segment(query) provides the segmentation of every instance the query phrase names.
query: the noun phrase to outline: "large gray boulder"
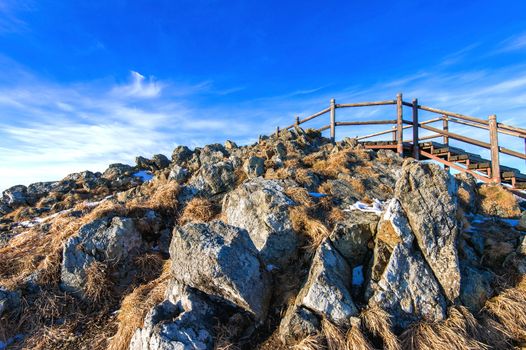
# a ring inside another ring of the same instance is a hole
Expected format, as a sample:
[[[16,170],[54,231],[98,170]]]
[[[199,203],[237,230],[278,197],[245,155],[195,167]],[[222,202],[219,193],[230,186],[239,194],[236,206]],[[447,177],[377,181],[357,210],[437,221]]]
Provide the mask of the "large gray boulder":
[[[459,230],[456,217],[457,209],[457,186],[454,178],[435,164],[406,161],[403,166],[401,176],[396,185],[395,194],[406,214],[421,251],[424,257],[443,288],[447,298],[452,301],[459,296],[460,288],[460,275],[456,244],[457,237]]]
[[[260,322],[264,320],[266,316],[271,292],[269,276],[257,257],[258,253],[247,232],[243,229],[228,225],[220,221],[215,221],[210,223],[192,223],[174,229],[172,241],[170,247],[170,254],[172,261],[172,272],[176,279],[182,283],[205,293],[228,301],[252,314],[256,321]]]
[[[224,160],[229,155],[224,146],[220,144],[211,144],[205,146],[200,150],[199,159],[201,165],[204,165],[210,163],[220,162]]]
[[[189,180],[189,184],[196,194],[207,196],[211,196],[229,191],[234,187],[235,183],[234,168],[230,162],[218,162],[216,163],[204,163],[197,174]]]
[[[27,201],[27,187],[23,185],[17,185],[9,188],[3,191],[2,196],[2,202],[9,207],[14,209],[20,206],[28,204]]]
[[[337,325],[345,327],[349,325],[349,321],[350,317],[356,315],[358,311],[353,301],[349,290],[352,278],[352,272],[349,266],[345,260],[336,250],[332,245],[329,240],[325,239],[320,245],[317,250],[310,269],[308,278],[305,284],[297,296],[295,304],[308,309],[313,312],[328,319]]]
[[[299,243],[297,234],[292,229],[292,224],[289,217],[288,208],[295,203],[283,193],[283,188],[278,181],[258,178],[245,183],[225,196],[223,204],[223,211],[226,217],[226,222],[232,225],[246,229],[265,264],[270,264],[282,268],[286,267],[289,262],[296,257]]]
[[[346,216],[344,220],[335,224],[334,228],[329,237],[334,246],[340,254],[344,257],[351,267],[359,266],[364,264],[369,253],[368,243],[376,233],[379,217],[374,213],[370,213],[358,211],[343,214]]]
[[[177,146],[174,150],[171,157],[172,158],[172,162],[176,165],[183,166],[185,162],[189,160],[192,157],[193,153],[188,147],[184,146]]]
[[[143,326],[136,330],[130,342],[129,350],[162,350],[166,349],[191,350],[204,350],[213,349],[213,319],[215,315],[215,311],[204,295],[189,287],[172,280],[167,291],[167,298],[162,302],[151,309],[145,318]]]
[[[263,175],[265,171],[265,168],[264,159],[259,157],[253,156],[251,156],[245,161],[243,165],[243,169],[247,175],[248,178],[255,178]]]
[[[496,276],[491,271],[473,266],[468,261],[461,261],[460,268],[462,278],[461,282],[460,299],[461,303],[469,309],[472,314],[477,314],[484,305],[485,301],[493,295],[492,281],[493,282]]]
[[[61,270],[61,288],[66,291],[78,294],[82,294],[87,275],[86,270],[90,265],[96,261],[110,264],[121,267],[120,272],[120,278],[126,278],[127,271],[125,267],[127,262],[139,251],[142,245],[142,239],[140,234],[137,230],[132,219],[123,217],[105,217],[93,221],[81,227],[76,235],[69,238],[65,244],[63,252],[63,260]]]
[[[386,311],[392,316],[393,324],[405,328],[413,322],[421,320],[436,321],[444,319],[446,314],[446,303],[439,284],[432,271],[418,250],[413,247],[414,239],[408,221],[398,200],[392,199],[379,225],[375,250],[375,260],[372,269],[373,273],[369,288],[370,299],[369,304],[378,306]]]

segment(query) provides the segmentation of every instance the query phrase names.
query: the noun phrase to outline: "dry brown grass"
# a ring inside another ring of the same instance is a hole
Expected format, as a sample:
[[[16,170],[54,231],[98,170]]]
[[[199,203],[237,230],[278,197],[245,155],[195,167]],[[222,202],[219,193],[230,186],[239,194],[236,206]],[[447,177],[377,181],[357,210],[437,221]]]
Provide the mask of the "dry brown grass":
[[[477,340],[479,329],[479,325],[475,318],[470,314],[468,310],[462,307],[450,308],[449,313],[449,317],[443,321],[432,323],[422,322],[412,326],[401,335],[403,348],[410,350],[438,350],[457,349],[476,350],[489,348],[487,345]]]
[[[137,269],[137,273],[136,280],[143,282],[148,282],[157,277],[161,275],[165,260],[160,253],[147,253],[137,256],[134,260],[134,264]]]
[[[244,171],[242,167],[239,167],[234,170],[235,184],[236,187],[240,185],[246,180],[248,179],[246,172]]]
[[[337,326],[328,320],[323,318],[322,322],[322,331],[325,337],[326,342],[328,350],[339,350],[346,349],[347,345],[347,340],[344,332]]]
[[[164,264],[161,276],[154,280],[146,284],[140,286],[135,289],[123,299],[117,318],[118,324],[118,329],[116,333],[110,340],[108,350],[123,350],[128,349],[129,343],[136,329],[143,326],[144,319],[149,310],[163,300],[170,274],[171,263],[168,259]]]
[[[393,226],[391,222],[389,221],[382,221],[378,228],[376,238],[380,240],[392,248],[393,248],[402,241],[395,231]]]
[[[348,181],[356,193],[361,196],[364,196],[366,192],[366,187],[364,183],[364,180],[357,178],[352,178],[348,180]]]
[[[346,335],[346,350],[374,350],[374,348],[364,335],[358,326],[354,325],[349,328],[349,329]]]
[[[378,172],[374,171],[371,167],[365,166],[359,166],[354,168],[354,172],[361,175],[365,176],[365,177],[377,179],[380,175]]]
[[[87,299],[96,304],[105,304],[111,301],[114,296],[113,292],[114,284],[110,276],[111,268],[105,263],[94,260],[86,269],[86,282],[84,286],[84,294]]]
[[[299,187],[290,187],[285,190],[285,194],[298,204],[303,206],[310,207],[314,206],[315,204],[312,198],[309,194],[309,193],[305,188]]]
[[[287,179],[293,176],[291,169],[282,167],[282,168],[275,169],[271,168],[267,168],[267,169],[264,176],[265,179]]]
[[[381,338],[384,345],[384,349],[391,350],[401,350],[399,342],[396,336],[391,329],[391,323],[389,314],[377,306],[373,306],[363,310],[360,316],[365,326],[370,333]]]
[[[526,277],[523,277],[521,281],[514,287],[505,290],[498,295],[490,299],[485,303],[484,310],[486,312],[493,318],[502,325],[507,334],[510,334],[515,341],[526,342]]]
[[[189,222],[207,222],[213,219],[217,215],[219,211],[217,207],[213,202],[208,199],[199,197],[195,197],[190,200],[184,209],[181,216],[179,218],[179,224],[183,225]]]
[[[177,197],[180,192],[180,187],[178,183],[174,181],[168,181],[164,183],[159,181],[151,183],[154,187],[153,186],[153,190],[148,200],[145,204],[148,207],[168,214],[172,214],[176,213],[178,204]]]
[[[323,336],[319,334],[312,334],[314,335],[309,335],[296,344],[291,347],[291,349],[296,350],[321,350],[326,349],[326,348],[323,341]]]
[[[331,224],[331,225],[335,225],[336,223],[344,221],[346,218],[345,212],[337,207],[334,207],[334,206],[330,208],[330,211],[328,215],[328,219]]]
[[[308,249],[313,251],[320,245],[322,241],[330,235],[330,232],[326,226],[320,221],[312,217],[308,213],[307,208],[298,206],[289,208],[289,213],[293,228],[293,230],[306,236],[311,243],[307,246]]]
[[[349,165],[350,167],[351,158],[348,151],[341,151],[336,153],[330,154],[327,159],[321,159],[316,161],[312,166],[312,170],[317,173],[327,177],[334,178],[338,177],[339,174],[349,174],[350,172]]]
[[[311,171],[308,169],[302,168],[298,168],[295,173],[295,179],[298,183],[303,185],[306,186],[310,186],[313,184],[313,180]]]
[[[501,216],[511,218],[520,216],[521,212],[517,200],[513,194],[501,186],[499,185],[493,185],[487,184],[480,187],[478,191],[480,198],[480,209],[484,215],[488,215]]]

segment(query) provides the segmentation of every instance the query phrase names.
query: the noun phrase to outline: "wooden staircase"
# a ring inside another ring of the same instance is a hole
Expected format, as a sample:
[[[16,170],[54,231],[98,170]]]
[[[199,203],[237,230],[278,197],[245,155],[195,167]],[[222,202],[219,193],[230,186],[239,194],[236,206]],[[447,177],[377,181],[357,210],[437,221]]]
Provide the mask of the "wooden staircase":
[[[401,156],[410,156],[418,160],[432,160],[443,164],[447,168],[452,168],[472,175],[479,180],[484,182],[505,183],[516,189],[526,189],[526,176],[517,169],[502,165],[500,161],[500,154],[513,157],[512,159],[522,162],[526,161],[526,152],[506,148],[504,142],[499,142],[499,135],[510,136],[520,140],[526,147],[526,129],[505,124],[497,121],[497,115],[491,115],[484,119],[426,106],[419,104],[418,99],[413,99],[412,102],[404,101],[400,92],[394,100],[352,103],[338,103],[332,98],[328,107],[301,120],[297,115],[294,123],[284,128],[285,131],[299,126],[323,115],[329,114],[329,124],[317,129],[320,133],[328,130],[331,141],[336,141],[336,127],[349,127],[356,128],[366,125],[392,125],[391,129],[385,130],[362,136],[356,136],[356,140],[369,149],[392,149]],[[377,120],[360,120],[340,121],[336,119],[336,110],[341,109],[385,106],[396,105],[396,118]],[[478,155],[449,145],[449,139],[465,144],[489,150],[492,159],[485,159]],[[477,139],[467,136],[466,127],[479,130],[485,130],[489,133],[482,139]],[[460,125],[465,128],[460,133],[451,131],[452,124]],[[383,135],[387,136],[392,140],[366,141]],[[430,119],[423,120],[421,113],[436,115]],[[412,135],[410,139],[404,138],[405,129]],[[405,117],[404,109],[409,109],[410,119]],[[428,141],[437,138],[441,139],[443,143]],[[526,192],[516,191],[520,195],[526,197]],[[276,136],[283,130],[276,127]],[[427,135],[421,135],[419,131],[426,131]]]
[[[443,164],[447,168],[453,168],[459,171],[469,173],[478,179],[485,182],[490,182],[493,178],[491,161],[483,158],[477,154],[471,153],[459,148],[436,142],[420,142],[419,146],[420,160],[433,160]],[[501,182],[509,184],[514,188],[519,189],[526,189],[526,175],[522,173],[517,169],[500,165],[500,174]],[[359,143],[369,149],[397,149],[397,141],[363,141]],[[404,156],[413,156],[413,145],[410,143],[403,143]]]

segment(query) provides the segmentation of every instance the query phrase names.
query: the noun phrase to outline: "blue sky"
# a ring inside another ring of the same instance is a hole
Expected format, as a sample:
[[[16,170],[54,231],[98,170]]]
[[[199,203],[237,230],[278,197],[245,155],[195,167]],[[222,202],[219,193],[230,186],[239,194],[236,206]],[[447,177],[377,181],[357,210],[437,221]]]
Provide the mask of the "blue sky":
[[[197,146],[231,139],[241,144],[257,140],[257,135],[272,132],[276,125],[288,125],[296,114],[304,116],[324,108],[332,96],[340,102],[392,99],[400,90],[408,101],[417,96],[421,103],[483,118],[495,113],[502,122],[526,127],[526,1],[287,1],[56,1],[24,1],[0,0],[0,185],[0,190],[16,184],[59,179],[70,173],[87,169],[101,172],[112,162],[133,163],[135,155],[168,154],[178,144]],[[394,108],[350,110],[337,115],[340,119],[393,118]],[[339,132],[339,136],[364,134],[372,129],[354,128]],[[503,138],[509,148],[524,150],[522,141]],[[508,165],[524,168],[524,163],[505,158]],[[485,132],[471,136],[486,138]],[[458,133],[468,132],[455,126]]]

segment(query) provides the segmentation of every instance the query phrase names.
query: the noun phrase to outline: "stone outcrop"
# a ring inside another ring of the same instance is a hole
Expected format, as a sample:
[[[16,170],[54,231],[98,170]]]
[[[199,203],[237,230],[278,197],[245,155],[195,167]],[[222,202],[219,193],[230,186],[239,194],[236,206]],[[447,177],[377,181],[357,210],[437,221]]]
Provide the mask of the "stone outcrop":
[[[358,312],[350,293],[349,289],[352,278],[352,272],[348,264],[332,245],[329,240],[325,240],[318,248],[310,269],[308,279],[296,298],[296,305],[306,308],[319,315],[327,318],[336,324],[342,326],[348,326],[349,318],[357,314]]]
[[[61,288],[66,291],[82,295],[83,290],[86,280],[86,271],[89,266],[96,261],[103,262],[120,267],[120,278],[125,279],[128,272],[126,268],[126,262],[138,252],[142,244],[142,239],[140,234],[137,230],[132,219],[123,217],[105,217],[93,221],[81,227],[76,235],[69,238],[65,244],[63,254],[63,259],[61,271]]]
[[[292,230],[292,224],[289,217],[288,209],[295,203],[283,193],[283,188],[278,181],[259,178],[245,183],[224,197],[223,210],[226,216],[226,220],[229,224],[246,229],[254,245],[265,263],[284,268],[296,255],[299,243],[298,235]]]
[[[189,184],[196,194],[207,196],[211,196],[223,193],[232,189],[235,183],[234,169],[231,163],[222,161],[215,163],[207,163],[202,166],[196,175],[189,180]]]
[[[369,289],[370,297],[369,304],[378,306],[385,310],[391,315],[394,325],[405,328],[413,322],[420,320],[437,321],[445,319],[446,303],[439,284],[433,273],[420,252],[413,247],[414,237],[404,212],[398,200],[393,199],[389,205],[379,224],[375,249],[375,261],[372,267],[373,274]]]
[[[170,251],[172,262],[172,272],[176,279],[182,283],[205,293],[228,301],[249,312],[259,322],[265,319],[267,312],[271,290],[270,289],[270,280],[264,267],[260,262],[257,251],[248,234],[245,230],[226,224],[220,221],[216,221],[209,223],[193,223],[174,228]]]
[[[403,166],[401,176],[396,185],[395,194],[405,212],[422,254],[440,283],[448,299],[453,300],[459,296],[460,286],[460,274],[456,246],[456,242],[459,230],[456,217],[457,208],[456,183],[454,178],[435,164],[406,161]]]
[[[264,174],[265,171],[264,160],[263,158],[262,158],[254,156],[248,158],[245,162],[243,166],[244,170],[247,175],[248,178],[253,178],[258,177]]]

